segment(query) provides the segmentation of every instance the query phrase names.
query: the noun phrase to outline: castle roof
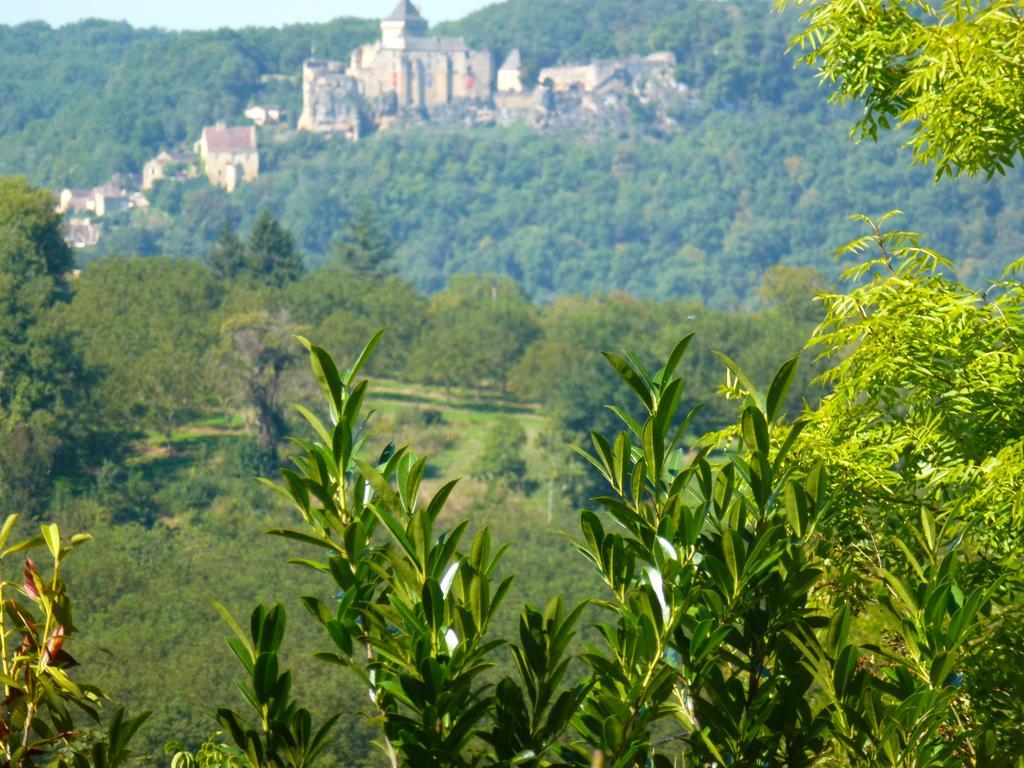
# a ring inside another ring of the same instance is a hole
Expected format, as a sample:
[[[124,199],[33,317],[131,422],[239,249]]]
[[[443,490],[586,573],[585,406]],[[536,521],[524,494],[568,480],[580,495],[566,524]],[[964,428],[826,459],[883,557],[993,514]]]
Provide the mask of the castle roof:
[[[522,66],[522,60],[520,50],[515,47],[509,54],[500,68],[502,70],[519,70]]]
[[[214,153],[224,153],[237,154],[257,151],[257,139],[255,127],[249,126],[236,127],[214,126],[208,126],[203,128],[203,136],[206,140],[208,151]]]
[[[416,7],[410,0],[400,0],[394,11],[386,20],[389,21],[417,21],[421,22],[425,21]]]

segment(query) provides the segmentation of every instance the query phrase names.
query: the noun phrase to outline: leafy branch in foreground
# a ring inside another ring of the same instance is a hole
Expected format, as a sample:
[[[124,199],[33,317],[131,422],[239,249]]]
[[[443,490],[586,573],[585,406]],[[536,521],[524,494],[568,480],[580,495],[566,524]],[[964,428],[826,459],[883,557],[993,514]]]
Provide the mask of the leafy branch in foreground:
[[[254,609],[250,621],[250,635],[245,634],[228,611],[220,605],[216,606],[235,634],[227,641],[250,678],[247,684],[240,684],[239,689],[255,713],[257,722],[254,727],[235,711],[228,708],[220,708],[217,714],[218,720],[231,736],[250,767],[291,766],[295,768],[309,768],[328,745],[328,737],[341,715],[335,713],[314,731],[310,711],[296,705],[291,698],[291,672],[280,670],[278,652],[285,633],[286,617],[284,606],[279,604],[267,610],[261,605]]]
[[[1007,278],[978,292],[950,278],[951,262],[923,246],[917,233],[882,230],[894,211],[875,222],[860,216],[872,231],[840,249],[837,256],[871,257],[844,272],[844,278],[862,283],[844,294],[823,296],[826,315],[808,345],[824,359],[836,361],[820,380],[830,391],[810,417],[802,442],[814,460],[823,460],[840,479],[844,505],[863,528],[876,533],[877,549],[905,537],[904,524],[917,525],[921,507],[931,510],[943,525],[946,521],[971,528],[974,543],[997,558],[1014,557],[1024,540],[1024,406],[1024,383],[1019,374],[1024,362],[1024,285]]]
[[[0,765],[4,768],[26,768],[43,764],[65,768],[117,768],[130,754],[126,745],[148,716],[148,712],[128,719],[121,709],[115,710],[104,733],[82,727],[76,722],[75,713],[83,714],[90,720],[99,724],[101,704],[107,696],[96,687],[73,679],[68,672],[78,664],[64,646],[75,633],[70,600],[60,571],[68,554],[92,537],[80,533],[64,540],[56,524],[42,525],[40,535],[9,544],[19,516],[11,514],[0,529],[0,675],[4,697],[0,705]],[[20,559],[25,551],[46,548],[54,562],[48,575],[40,571],[33,559]],[[21,578],[13,582],[7,575],[13,562],[21,571]]]
[[[859,137],[877,139],[878,130],[913,125],[913,136],[906,144],[912,149],[915,163],[935,165],[937,177],[984,172],[990,177],[1011,167],[1024,147],[1018,121],[1024,106],[1024,17],[1016,0],[989,0],[982,2],[895,0],[777,0],[780,8],[791,3],[804,8],[804,28],[791,44],[803,52],[802,62],[817,68],[819,78],[833,87],[830,100],[862,102],[865,113],[852,132]]]
[[[306,342],[314,374],[327,400],[328,425],[307,408],[299,408],[319,440],[295,440],[303,453],[293,458],[296,469],[282,472],[286,484],[272,487],[292,501],[306,524],[305,530],[277,530],[272,533],[313,545],[327,552],[327,561],[303,560],[298,562],[331,577],[337,594],[333,607],[314,597],[303,598],[305,605],[323,627],[334,648],[317,656],[351,670],[363,681],[383,726],[383,748],[393,765],[458,766],[477,764],[487,742],[500,754],[521,758],[553,749],[567,725],[577,699],[557,688],[566,666],[564,656],[578,609],[565,616],[557,601],[543,613],[525,609],[521,629],[522,646],[514,649],[524,688],[507,677],[498,684],[500,704],[495,704],[483,675],[494,666],[493,653],[506,642],[489,636],[493,618],[510,586],[511,578],[497,579],[495,572],[504,548],[494,550],[488,530],[481,530],[461,549],[469,521],[437,533],[437,520],[455,483],[442,484],[426,501],[419,498],[426,462],[390,445],[373,463],[362,458],[366,425],[361,413],[368,382],[355,379],[377,341],[377,335],[349,369],[341,373],[324,350]],[[486,722],[499,711],[517,724],[496,720]]]
[[[1024,381],[1024,286],[1010,274],[979,291],[951,279],[952,263],[925,247],[916,233],[884,229],[894,212],[876,221],[860,217],[871,230],[839,251],[839,256],[854,255],[860,263],[846,271],[846,277],[859,283],[845,294],[823,296],[827,316],[808,345],[824,359],[834,361],[822,380],[830,391],[811,414],[797,449],[802,463],[823,462],[834,479],[833,513],[827,523],[831,588],[870,611],[880,570],[916,582],[942,559],[935,554],[956,550],[960,562],[955,605],[963,607],[963,594],[983,587],[991,599],[984,618],[983,645],[972,650],[961,681],[977,727],[990,733],[996,749],[1010,755],[1024,753],[1024,683],[1021,626],[1024,621],[1024,578],[1019,557],[1024,541]]]

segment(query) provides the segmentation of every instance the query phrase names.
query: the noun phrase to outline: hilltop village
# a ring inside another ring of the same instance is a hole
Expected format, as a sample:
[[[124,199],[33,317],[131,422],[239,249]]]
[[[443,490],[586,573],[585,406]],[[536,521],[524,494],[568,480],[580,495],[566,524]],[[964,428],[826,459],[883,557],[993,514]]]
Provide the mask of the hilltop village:
[[[529,84],[521,52],[514,48],[497,68],[491,50],[471,50],[463,39],[430,37],[428,23],[411,0],[400,0],[392,14],[380,22],[381,36],[377,42],[361,46],[352,53],[350,62],[306,60],[302,74],[303,109],[297,125],[300,130],[322,133],[339,133],[354,141],[369,132],[384,130],[394,126],[424,123],[467,126],[524,123],[539,129],[616,130],[639,117],[668,131],[676,126],[668,108],[688,91],[675,77],[676,59],[668,52],[611,61],[602,60],[583,65],[562,66],[540,69],[535,83]]]
[[[301,71],[302,109],[296,123],[296,131],[334,135],[355,141],[377,131],[428,124],[466,127],[520,123],[541,131],[565,130],[581,133],[615,133],[636,122],[663,133],[677,129],[671,107],[693,95],[675,76],[676,60],[670,52],[540,69],[532,83],[520,49],[508,50],[499,66],[491,50],[472,50],[462,38],[432,37],[428,23],[411,0],[400,0],[392,13],[380,22],[380,39],[353,50],[349,62],[307,59]],[[87,189],[64,189],[59,196],[56,210],[69,214],[68,240],[76,249],[97,245],[103,229],[98,219],[117,213],[150,206],[145,193],[159,183],[205,177],[210,184],[230,192],[260,176],[259,128],[276,124],[287,133],[287,116],[280,108],[253,104],[243,113],[250,125],[233,126],[222,123],[204,127],[193,146],[163,151],[146,162],[140,173],[119,173],[103,185]]]
[[[144,193],[152,189],[158,182],[191,180],[203,173],[211,184],[232,192],[242,183],[254,180],[259,176],[260,160],[256,125],[231,127],[219,124],[205,127],[191,151],[164,151],[145,163],[140,174],[116,174],[104,185],[87,189],[66,188],[58,195],[56,211],[69,215],[67,239],[74,248],[87,248],[98,244],[102,233],[102,226],[97,219],[129,210],[149,208],[150,203]],[[251,107],[245,114],[258,125],[279,121],[280,111]]]

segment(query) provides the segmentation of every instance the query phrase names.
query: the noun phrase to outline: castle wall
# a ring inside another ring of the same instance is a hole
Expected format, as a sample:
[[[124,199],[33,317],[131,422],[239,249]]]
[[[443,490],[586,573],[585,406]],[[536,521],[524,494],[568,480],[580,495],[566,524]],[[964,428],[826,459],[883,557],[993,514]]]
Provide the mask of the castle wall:
[[[449,104],[452,100],[465,99],[486,101],[491,98],[493,79],[493,62],[490,53],[461,50],[444,50],[390,49],[364,45],[353,57],[353,64],[348,75],[358,81],[362,95],[371,101],[389,93],[395,93],[401,108],[428,108]]]
[[[298,126],[300,130],[344,134],[356,141],[364,124],[382,131],[393,125],[412,125],[427,120],[462,125],[526,122],[540,129],[612,129],[631,120],[632,98],[652,107],[665,127],[676,126],[668,111],[670,103],[686,91],[675,79],[675,58],[669,53],[548,68],[539,72],[538,85],[524,83],[521,52],[513,49],[498,72],[490,51],[472,51],[461,38],[429,38],[427,24],[410,0],[402,0],[392,15],[381,22],[381,40],[354,50],[347,68],[340,62],[307,62],[303,69],[303,110]]]
[[[486,101],[491,99],[494,76],[492,56],[489,51],[471,51],[467,50],[452,58],[452,98]]]
[[[363,113],[381,129],[391,120],[411,117],[414,112],[448,108],[455,101],[490,102],[495,78],[494,65],[489,51],[471,51],[461,38],[434,38],[428,36],[428,24],[409,1],[403,0],[392,14],[381,22],[381,37],[378,42],[361,46],[352,52],[348,70],[339,62],[307,61],[303,68],[303,110],[298,123],[298,129],[317,132],[344,132],[353,140],[358,139]]]

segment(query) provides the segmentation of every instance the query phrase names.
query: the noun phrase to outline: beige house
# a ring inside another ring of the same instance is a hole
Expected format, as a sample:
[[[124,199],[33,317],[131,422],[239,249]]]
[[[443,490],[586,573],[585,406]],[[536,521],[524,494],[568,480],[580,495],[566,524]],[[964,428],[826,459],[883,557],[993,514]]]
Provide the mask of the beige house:
[[[112,184],[109,184],[92,189],[93,201],[92,210],[100,217],[126,210],[132,207],[131,197],[126,191]]]
[[[100,217],[137,207],[137,203],[127,191],[112,182],[105,185],[86,190],[78,189],[63,189],[58,198],[57,213],[92,213]]]
[[[144,164],[142,176],[142,190],[151,190],[157,181],[169,179],[183,179],[195,177],[194,156],[189,153],[164,151]]]
[[[259,174],[259,156],[256,130],[254,126],[242,127],[229,127],[222,125],[204,127],[200,139],[195,146],[195,152],[199,155],[210,183],[232,192],[242,183],[255,180]]]
[[[64,188],[58,197],[57,212],[63,214],[70,212],[77,213],[94,210],[95,206],[92,189],[86,189]]]

